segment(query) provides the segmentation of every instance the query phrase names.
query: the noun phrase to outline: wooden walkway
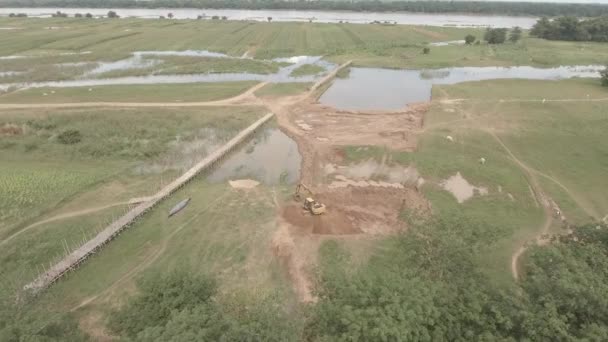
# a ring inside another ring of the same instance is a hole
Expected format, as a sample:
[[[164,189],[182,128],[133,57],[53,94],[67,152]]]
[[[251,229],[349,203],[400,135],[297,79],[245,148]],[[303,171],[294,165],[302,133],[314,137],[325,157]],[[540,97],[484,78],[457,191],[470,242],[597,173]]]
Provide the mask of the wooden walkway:
[[[151,200],[139,204],[117,220],[112,223],[97,235],[57,263],[51,267],[29,284],[25,285],[23,289],[35,293],[45,289],[71,270],[72,270],[107,243],[132,224],[138,218],[170,195],[184,185],[202,171],[216,163],[224,156],[243,142],[259,128],[271,119],[275,114],[269,113],[242,131],[238,134],[226,144],[206,157],[178,178],[155,194]]]

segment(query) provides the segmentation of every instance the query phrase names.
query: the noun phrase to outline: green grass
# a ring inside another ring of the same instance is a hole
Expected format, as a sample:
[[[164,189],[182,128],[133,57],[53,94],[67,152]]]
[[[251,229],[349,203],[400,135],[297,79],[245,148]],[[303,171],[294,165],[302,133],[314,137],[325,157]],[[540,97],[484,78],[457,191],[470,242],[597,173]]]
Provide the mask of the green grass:
[[[98,299],[75,314],[83,320],[92,315],[104,315],[132,295],[134,281],[147,272],[159,271],[164,272],[174,269],[187,269],[192,273],[215,274],[220,282],[221,294],[228,297],[237,292],[255,298],[274,296],[280,305],[291,308],[296,304],[289,280],[272,253],[271,244],[272,234],[276,229],[273,193],[278,193],[281,198],[288,196],[289,189],[282,188],[272,189],[262,186],[244,196],[242,192],[231,188],[226,184],[211,184],[199,177],[156,208],[123,233],[120,237],[104,248],[102,253],[91,259],[75,272],[60,281],[41,296],[32,310],[41,310],[49,314],[57,314],[67,311],[91,296],[100,295]],[[190,204],[176,216],[168,218],[167,213],[180,199],[192,197]],[[97,327],[104,325],[105,317],[97,322]]]
[[[531,239],[538,234],[543,220],[542,208],[536,204],[530,192],[526,175],[487,130],[493,130],[514,154],[527,165],[551,178],[538,174],[537,177],[543,189],[560,207],[570,222],[576,224],[590,222],[590,212],[596,219],[608,214],[608,197],[600,184],[605,183],[608,155],[608,142],[603,137],[608,127],[608,120],[604,114],[607,102],[580,101],[576,102],[550,102],[542,103],[542,99],[591,99],[606,98],[605,92],[597,80],[574,79],[559,81],[503,80],[473,82],[450,86],[436,86],[433,91],[433,99],[462,99],[456,103],[434,102],[425,118],[425,132],[421,135],[417,149],[414,153],[397,152],[383,147],[363,146],[352,146],[344,149],[346,160],[352,162],[373,158],[379,161],[387,154],[393,162],[416,167],[427,182],[422,189],[433,205],[434,213],[447,218],[463,214],[474,220],[494,227],[496,238],[489,254],[479,255],[479,264],[499,283],[510,282],[509,257],[520,244]],[[438,183],[459,171],[472,185],[487,187],[489,194],[484,196],[476,196],[459,205],[450,193],[443,190]],[[485,166],[478,163],[479,157],[487,158]],[[451,135],[455,141],[451,143],[445,138]],[[553,232],[563,232],[555,226]],[[564,190],[556,181],[569,189]]]
[[[110,181],[119,174],[142,174],[162,172],[172,175],[188,166],[181,161],[204,156],[208,151],[205,146],[211,147],[226,141],[261,115],[262,111],[258,108],[245,107],[209,108],[191,108],[178,110],[157,108],[129,109],[120,108],[102,109],[65,109],[59,112],[52,110],[20,110],[0,112],[0,128],[9,123],[22,131],[19,135],[3,136],[0,148],[0,158],[4,162],[0,166],[0,216],[2,220],[0,235],[3,238],[23,227],[41,215],[55,209],[70,198],[89,189],[101,181]],[[66,145],[59,142],[57,137],[67,130],[75,130],[81,133],[82,140],[76,144]],[[189,146],[195,146],[204,145],[194,150]]]
[[[231,82],[184,84],[127,85],[121,85],[86,87],[52,88],[34,88],[6,94],[0,96],[0,103],[58,103],[83,102],[197,102],[218,100],[235,96],[254,86],[257,82],[251,81]]]
[[[564,208],[567,217],[573,217],[573,223],[587,223],[590,215],[600,220],[608,211],[608,195],[597,186],[604,182],[607,168],[608,142],[603,137],[608,127],[608,120],[605,116],[606,102],[585,101],[589,99],[606,98],[606,90],[599,85],[599,80],[573,79],[556,82],[545,81],[507,80],[488,82],[475,82],[449,87],[441,87],[452,97],[474,98],[473,103],[469,104],[471,114],[478,123],[493,128],[518,158],[540,173],[538,178],[546,184],[553,183],[547,190],[559,205],[568,201],[576,202],[585,215]],[[551,102],[541,103],[543,98],[550,100],[581,100],[573,102]],[[525,102],[509,102],[510,99],[523,99]],[[496,104],[496,98],[506,101]]]
[[[40,215],[50,208],[57,206],[64,200],[78,192],[99,182],[117,171],[116,166],[106,163],[105,164],[92,162],[87,165],[76,165],[66,168],[64,163],[51,162],[19,161],[3,157],[3,162],[0,166],[0,223],[0,240],[13,233],[18,222],[24,222],[29,219]]]
[[[167,75],[176,74],[189,74],[212,73],[242,73],[269,74],[278,72],[279,68],[279,63],[262,61],[250,59],[239,59],[223,58],[201,57],[173,56],[164,56],[162,57],[150,57],[154,59],[159,59],[164,62],[157,67],[159,69],[158,73]]]
[[[98,63],[88,63],[80,65],[66,65],[44,64],[33,64],[32,61],[27,72],[1,77],[0,78],[0,83],[25,83],[36,82],[72,80],[95,68]],[[19,70],[10,70],[14,72]]]
[[[608,45],[599,43],[548,41],[526,37],[517,44],[432,47],[429,55],[422,55],[422,48],[430,42],[445,41],[460,39],[470,33],[478,37],[483,35],[483,29],[394,25],[389,26],[375,25],[304,23],[274,23],[227,21],[190,21],[170,22],[159,20],[135,19],[86,21],[69,18],[60,18],[39,20],[0,18],[0,24],[4,26],[20,26],[24,29],[0,37],[0,55],[30,54],[47,55],[51,52],[74,52],[91,51],[90,55],[72,56],[62,56],[61,60],[115,60],[126,57],[130,52],[148,50],[177,50],[198,49],[225,53],[239,58],[247,51],[257,59],[267,59],[303,55],[322,55],[338,63],[354,58],[355,65],[405,68],[424,67],[510,65],[529,65],[544,66],[605,63],[603,56],[608,54]],[[57,30],[45,30],[44,26],[65,26],[69,28]],[[24,61],[10,61],[22,69]],[[196,66],[190,70],[199,72],[207,67]],[[260,61],[250,61],[256,64],[258,68]],[[191,72],[188,67],[183,72]]]
[[[291,72],[290,76],[295,77],[305,76],[310,75],[316,75],[321,73],[325,71],[323,67],[316,65],[309,64],[305,64],[295,69]]]
[[[304,92],[308,90],[312,85],[312,83],[270,83],[255,92],[255,95],[261,97],[276,97],[296,95]]]

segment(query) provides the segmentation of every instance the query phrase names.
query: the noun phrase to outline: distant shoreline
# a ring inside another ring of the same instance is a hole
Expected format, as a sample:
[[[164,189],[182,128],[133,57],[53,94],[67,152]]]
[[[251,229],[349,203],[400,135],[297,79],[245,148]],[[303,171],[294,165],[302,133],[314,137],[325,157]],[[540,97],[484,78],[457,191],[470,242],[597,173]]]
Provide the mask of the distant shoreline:
[[[586,3],[560,3],[480,1],[397,1],[393,2],[367,1],[350,2],[340,1],[316,1],[312,2],[290,1],[259,1],[235,0],[231,1],[223,0],[185,0],[178,3],[173,0],[152,0],[148,1],[118,0],[103,2],[91,0],[0,0],[0,8],[71,8],[80,8],[144,9],[162,9],[171,10],[184,9],[207,10],[270,10],[293,11],[338,11],[360,13],[411,13],[444,15],[448,14],[469,15],[527,16],[531,17],[571,15],[581,17],[596,17],[608,15],[608,4]]]

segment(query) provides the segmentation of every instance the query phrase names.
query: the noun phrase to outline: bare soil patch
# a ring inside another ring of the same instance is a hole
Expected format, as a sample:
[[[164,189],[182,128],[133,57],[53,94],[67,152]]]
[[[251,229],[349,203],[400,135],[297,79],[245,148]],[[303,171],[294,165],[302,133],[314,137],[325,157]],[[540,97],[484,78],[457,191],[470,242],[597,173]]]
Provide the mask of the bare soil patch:
[[[232,188],[239,189],[250,189],[254,188],[260,184],[260,182],[254,180],[248,179],[241,179],[243,180],[239,180],[229,181],[229,183]]]

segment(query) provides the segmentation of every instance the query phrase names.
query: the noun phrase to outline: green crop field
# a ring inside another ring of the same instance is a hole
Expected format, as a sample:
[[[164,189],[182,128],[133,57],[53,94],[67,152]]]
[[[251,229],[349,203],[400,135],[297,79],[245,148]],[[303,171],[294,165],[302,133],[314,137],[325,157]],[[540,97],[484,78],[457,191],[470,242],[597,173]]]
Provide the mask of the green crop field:
[[[123,71],[108,71],[103,77],[145,75],[156,72],[167,73],[243,72],[268,73],[276,69],[278,63],[262,62],[271,58],[304,55],[321,55],[334,62],[341,62],[352,59],[360,66],[406,67],[491,66],[527,65],[546,66],[577,64],[600,64],[605,62],[602,56],[608,53],[607,45],[599,43],[544,41],[540,39],[526,38],[515,44],[491,45],[485,44],[466,46],[453,45],[432,47],[429,54],[422,54],[422,48],[431,42],[459,40],[469,33],[481,39],[483,35],[482,29],[471,29],[393,25],[274,23],[227,21],[164,21],[134,19],[89,21],[76,19],[58,18],[41,21],[9,18],[0,18],[0,25],[19,28],[15,33],[0,36],[0,56],[33,56],[27,59],[20,58],[4,60],[0,67],[0,71],[25,71],[25,74],[2,76],[3,83],[72,79],[94,67],[95,63],[120,60],[137,51],[205,50],[224,53],[237,58],[246,54],[255,60],[220,60],[197,57],[163,57],[164,62],[154,66]],[[45,29],[49,25],[59,28],[52,30]]]

